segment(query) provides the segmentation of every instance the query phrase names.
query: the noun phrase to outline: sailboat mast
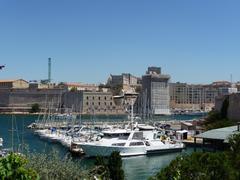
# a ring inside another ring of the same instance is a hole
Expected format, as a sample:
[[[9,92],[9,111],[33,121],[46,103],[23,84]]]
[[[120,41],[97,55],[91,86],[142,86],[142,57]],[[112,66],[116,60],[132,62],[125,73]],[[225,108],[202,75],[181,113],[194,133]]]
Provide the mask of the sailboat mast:
[[[130,101],[132,101],[131,104],[131,128],[133,131],[133,119],[134,121],[133,116],[133,99]]]

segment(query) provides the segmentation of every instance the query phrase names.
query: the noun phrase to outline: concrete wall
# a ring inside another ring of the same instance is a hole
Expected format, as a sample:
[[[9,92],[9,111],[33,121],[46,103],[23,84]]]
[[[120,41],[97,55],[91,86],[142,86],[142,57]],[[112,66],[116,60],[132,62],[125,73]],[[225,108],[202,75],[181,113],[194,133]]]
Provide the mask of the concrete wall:
[[[82,112],[82,101],[83,97],[82,97],[83,95],[81,91],[77,91],[75,92],[68,92],[64,93],[62,98],[63,106],[64,108],[68,108],[73,110],[75,112]]]
[[[20,112],[28,112],[32,105],[35,103],[39,104],[41,109],[50,108],[53,110],[51,111],[56,111],[57,109],[62,108],[61,112],[74,112],[86,114],[91,114],[94,107],[94,114],[125,114],[124,107],[115,105],[112,94],[111,93],[97,92],[85,92],[81,91],[71,92],[61,89],[4,89],[6,90],[0,89],[0,112],[11,112],[17,110]]]
[[[240,121],[240,94],[233,94],[229,96],[229,105],[228,114],[228,118],[235,121]]]
[[[9,100],[10,90],[7,89],[3,90],[5,89],[0,89],[0,106],[3,107],[7,107],[9,104]]]
[[[221,110],[223,103],[225,99],[225,98],[229,97],[229,103],[228,114],[228,118],[235,121],[240,121],[240,94],[238,93],[234,94],[233,94],[225,96],[217,97],[215,103],[215,109],[217,112],[221,112]]]
[[[3,107],[20,107],[24,108],[31,107],[33,103],[37,103],[39,104],[41,108],[50,107],[55,108],[59,107],[59,104],[61,100],[61,95],[63,91],[59,89],[39,89],[35,90],[27,89],[7,89],[3,90],[0,90],[0,106]]]

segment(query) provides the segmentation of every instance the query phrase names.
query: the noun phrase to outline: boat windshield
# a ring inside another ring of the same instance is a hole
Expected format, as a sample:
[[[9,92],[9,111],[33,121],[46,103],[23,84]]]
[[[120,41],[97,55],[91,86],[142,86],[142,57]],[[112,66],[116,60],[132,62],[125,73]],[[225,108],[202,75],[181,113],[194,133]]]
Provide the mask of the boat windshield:
[[[145,144],[142,142],[131,142],[129,146],[143,146]]]
[[[130,134],[131,133],[104,133],[104,137],[107,138],[117,138],[127,140]]]
[[[132,139],[137,140],[142,140],[143,138],[143,132],[139,131],[141,132],[135,132],[133,135]]]

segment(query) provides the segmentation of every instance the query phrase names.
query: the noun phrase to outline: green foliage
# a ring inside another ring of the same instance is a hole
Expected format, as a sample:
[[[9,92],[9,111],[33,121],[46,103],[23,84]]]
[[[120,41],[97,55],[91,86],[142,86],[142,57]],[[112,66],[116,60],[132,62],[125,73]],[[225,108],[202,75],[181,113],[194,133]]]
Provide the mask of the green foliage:
[[[122,160],[120,155],[119,152],[113,152],[109,158],[108,162],[108,166],[110,174],[110,178],[113,180],[123,180],[124,178],[124,171],[122,169]]]
[[[222,179],[229,179],[228,172],[228,168],[226,167],[225,158],[223,154],[221,153],[193,153],[192,155],[188,156],[179,157],[175,160],[171,162],[171,164],[160,172],[156,177],[152,178],[153,179],[170,180],[174,179],[179,180],[192,180],[197,179],[201,180]]]
[[[239,171],[240,163],[240,133],[232,135],[229,139],[230,148],[228,152],[227,151],[228,156],[233,168],[237,171]],[[240,172],[238,172],[238,176],[240,177]]]
[[[91,173],[93,174],[100,179],[104,179],[119,180],[123,180],[124,178],[124,172],[122,168],[122,160],[120,155],[119,152],[114,152],[110,155],[111,156],[106,159],[103,157],[97,157],[96,160],[95,164],[96,166]]]
[[[77,87],[72,87],[70,90],[70,92],[76,92],[77,91]]]
[[[95,175],[100,179],[110,179],[110,176],[108,167],[108,163],[107,159],[101,156],[97,156],[96,159],[95,163],[95,167],[93,169],[90,173],[90,176]]]
[[[37,173],[31,168],[27,168],[25,167],[28,162],[26,158],[20,155],[13,153],[10,154],[5,157],[1,158],[0,159],[0,179],[5,180],[35,180],[39,179]]]
[[[204,126],[206,130],[216,129],[219,128],[226,127],[234,125],[234,122],[226,118],[223,118],[221,114],[215,111],[210,111],[208,115],[204,122]]]
[[[42,153],[33,153],[28,155],[29,163],[28,161],[27,167],[30,167],[35,170],[39,173],[40,179],[45,180],[67,180],[71,179],[75,180],[86,179],[87,175],[88,174],[84,172],[80,166],[80,164],[75,163],[72,159],[67,157],[63,158],[62,159],[58,153],[54,151],[48,154]]]
[[[155,176],[150,178],[150,180],[216,180],[220,179],[223,180],[231,180],[240,179],[240,173],[239,169],[240,165],[240,134],[235,134],[229,139],[230,149],[225,152],[211,153],[207,152],[207,153],[200,152],[178,157],[170,163],[170,165],[163,169]]]
[[[221,112],[219,113],[215,111],[210,111],[206,119],[205,120],[204,125],[206,130],[208,130],[220,128],[226,127],[234,125],[234,122],[230,120],[227,118],[228,114],[229,101],[229,97],[226,97],[224,101],[223,102],[222,109],[221,107]]]
[[[31,108],[30,113],[35,113],[40,112],[40,107],[38,103],[36,103],[32,105]]]

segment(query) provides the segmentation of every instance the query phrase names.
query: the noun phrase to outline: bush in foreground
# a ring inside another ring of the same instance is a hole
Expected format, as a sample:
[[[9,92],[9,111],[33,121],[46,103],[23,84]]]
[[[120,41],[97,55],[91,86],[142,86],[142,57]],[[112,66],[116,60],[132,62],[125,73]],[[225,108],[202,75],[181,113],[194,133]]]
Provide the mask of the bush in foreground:
[[[96,158],[95,166],[96,166],[91,173],[92,175],[93,173],[95,177],[99,179],[103,179],[120,180],[124,180],[124,172],[122,168],[122,160],[120,155],[119,152],[114,152],[107,158],[101,157],[101,156]]]
[[[45,180],[75,180],[86,179],[87,177],[87,173],[81,168],[79,164],[75,162],[70,158],[69,157],[61,158],[58,152],[52,152],[48,154],[42,153],[33,153],[28,155],[28,159],[29,159],[27,166],[28,167],[30,167],[39,173],[40,179]]]
[[[240,134],[234,134],[229,140],[230,148],[227,152],[209,153],[210,152],[204,153],[200,152],[178,157],[170,163],[170,165],[163,169],[155,176],[149,179],[154,180],[212,180],[216,179],[227,180],[231,180],[240,179],[240,174],[239,170],[240,162]]]
[[[35,171],[31,168],[26,167],[26,165],[28,162],[28,160],[23,156],[18,154],[12,153],[11,153],[5,157],[0,158],[0,179],[5,180],[35,180],[39,179],[39,177],[36,171]]]

